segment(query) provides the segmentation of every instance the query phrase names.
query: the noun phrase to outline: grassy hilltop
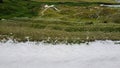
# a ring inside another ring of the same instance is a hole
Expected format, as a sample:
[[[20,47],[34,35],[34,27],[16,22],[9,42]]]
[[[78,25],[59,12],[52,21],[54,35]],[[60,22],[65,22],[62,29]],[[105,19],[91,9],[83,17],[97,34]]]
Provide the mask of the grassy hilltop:
[[[46,2],[104,2],[111,3],[115,2],[115,0],[33,0],[33,1]]]
[[[115,2],[111,0],[95,0],[87,1],[87,0],[83,2],[84,1],[76,0],[81,2],[69,2],[73,0],[63,0],[68,2],[54,2],[58,0],[51,0],[51,2],[44,0],[44,2],[39,0],[34,1],[16,0],[18,1],[15,0],[12,2],[8,0],[5,0],[5,2],[0,4],[1,7],[0,8],[1,12],[0,10],[0,39],[6,38],[7,39],[9,37],[15,39],[19,41],[25,41],[27,40],[26,37],[30,37],[28,38],[32,41],[43,41],[43,40],[47,42],[57,43],[61,42],[65,43],[66,41],[70,43],[79,43],[88,41],[101,40],[120,40],[120,12],[120,8],[100,7],[99,5],[102,3],[109,4],[116,4]],[[52,9],[48,9],[44,14],[42,17],[41,13],[44,9],[44,7],[42,7],[46,4],[50,5],[53,4],[61,11],[59,12],[58,12]]]

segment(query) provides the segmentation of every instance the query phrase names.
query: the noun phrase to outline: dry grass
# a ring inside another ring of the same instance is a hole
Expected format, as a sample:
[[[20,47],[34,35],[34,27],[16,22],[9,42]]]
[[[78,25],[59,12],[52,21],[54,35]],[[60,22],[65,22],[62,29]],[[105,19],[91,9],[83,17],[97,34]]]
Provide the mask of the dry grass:
[[[120,25],[118,24],[106,24],[108,25],[104,24],[98,24],[88,25],[84,24],[70,23],[67,22],[66,24],[61,22],[61,23],[52,21],[54,22],[42,21],[44,22],[38,21],[31,21],[27,20],[27,21],[8,20],[9,21],[0,21],[0,37],[1,39],[9,37],[15,37],[13,38],[19,41],[26,41],[26,37],[30,37],[30,40],[33,41],[41,41],[45,40],[46,42],[50,42],[54,43],[56,40],[56,43],[62,42],[65,43],[66,41],[70,43],[79,43],[87,41],[100,40],[120,40],[120,32],[119,27]],[[30,26],[34,24],[41,25],[45,24],[46,26],[45,28],[41,28]],[[103,28],[108,27],[107,29],[103,30],[98,30],[101,29],[105,29]],[[82,29],[80,32],[79,28],[83,28]],[[67,29],[66,28],[70,30],[68,31],[64,30]],[[73,30],[73,28],[76,28],[76,30]],[[113,30],[115,29],[115,31],[111,31],[111,29]],[[74,24],[74,26],[72,25],[70,24]],[[115,28],[117,28],[117,30],[116,30]],[[111,28],[112,26],[113,28]],[[72,28],[69,28],[70,27]]]
[[[119,9],[115,8],[101,7],[95,4],[86,5],[75,5],[76,3],[74,5],[68,4],[70,5],[62,4],[63,5],[59,4],[55,6],[61,10],[61,12],[57,12],[52,9],[50,9],[47,11],[46,11],[44,16],[41,16],[41,11],[43,10],[42,7],[39,11],[39,16],[25,19],[23,18],[13,18],[6,20],[0,21],[0,39],[6,38],[10,37],[15,39],[19,41],[25,41],[27,40],[26,37],[30,37],[28,38],[32,41],[41,41],[45,40],[47,42],[57,43],[61,42],[66,43],[66,41],[70,43],[79,43],[87,41],[100,40],[120,40],[120,25],[118,19],[119,21],[119,16],[115,16],[119,14]],[[115,18],[116,19],[111,19],[111,18]]]

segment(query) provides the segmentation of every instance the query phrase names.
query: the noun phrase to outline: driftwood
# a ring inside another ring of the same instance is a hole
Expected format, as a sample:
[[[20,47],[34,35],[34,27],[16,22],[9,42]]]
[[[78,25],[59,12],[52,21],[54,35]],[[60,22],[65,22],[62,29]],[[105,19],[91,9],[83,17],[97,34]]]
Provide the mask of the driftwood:
[[[52,8],[58,12],[60,12],[60,10],[59,9],[54,6],[56,5],[45,5],[44,8],[45,8],[41,13],[43,17],[44,13],[44,12],[51,8]]]

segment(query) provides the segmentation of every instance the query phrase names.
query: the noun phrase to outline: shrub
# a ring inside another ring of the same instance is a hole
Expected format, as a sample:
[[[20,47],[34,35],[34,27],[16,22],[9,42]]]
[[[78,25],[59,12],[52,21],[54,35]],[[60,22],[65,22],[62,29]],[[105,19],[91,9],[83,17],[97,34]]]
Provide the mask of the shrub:
[[[31,27],[36,28],[43,29],[47,26],[46,25],[36,24],[32,24]]]
[[[92,22],[85,22],[85,25],[91,25],[95,23]]]
[[[119,14],[115,14],[110,17],[109,20],[114,23],[119,23],[120,25],[120,12]]]
[[[53,26],[52,29],[57,30],[62,30],[62,28],[58,26]]]

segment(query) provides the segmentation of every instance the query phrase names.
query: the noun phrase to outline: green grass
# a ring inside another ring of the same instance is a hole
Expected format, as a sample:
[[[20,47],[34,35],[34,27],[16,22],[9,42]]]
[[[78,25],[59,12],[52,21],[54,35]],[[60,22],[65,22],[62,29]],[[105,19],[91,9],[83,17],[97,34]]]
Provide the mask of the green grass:
[[[14,0],[11,3],[9,0],[5,0],[5,2],[1,4],[0,5],[1,6],[0,9],[0,19],[4,19],[3,20],[0,20],[0,38],[1,40],[5,38],[8,39],[8,37],[15,39],[18,41],[27,41],[26,37],[30,37],[30,40],[33,41],[43,41],[50,43],[66,43],[66,41],[69,43],[79,43],[88,41],[101,40],[120,40],[120,12],[119,14],[120,8],[114,8],[102,7],[98,6],[102,3],[108,4],[117,4],[110,0],[106,0],[105,2],[102,0],[98,2],[98,0],[97,0],[93,2],[88,2],[87,0],[83,2],[72,2],[65,0],[66,2],[49,2],[46,0],[39,2],[28,1],[18,0],[19,1]],[[56,12],[55,10],[51,9],[47,10],[43,16],[42,17],[41,12],[44,8],[42,6],[46,4],[54,4],[57,8],[61,10],[60,12]],[[108,3],[107,2],[107,1],[111,1]]]
[[[113,0],[33,0],[33,1],[46,2],[106,2],[109,3],[107,2],[111,3],[116,1]]]
[[[40,8],[40,4],[37,2],[30,1],[20,0],[14,0],[10,1],[8,0],[4,0],[4,3],[0,3],[0,7],[1,5],[0,10],[0,19],[5,18],[19,17],[31,17],[39,15],[38,14],[38,11],[37,13],[39,6]]]
[[[81,2],[69,2],[71,1],[65,2],[54,2],[44,1],[38,2],[32,1],[18,0],[17,1],[15,0],[9,1],[11,0],[4,0],[4,3],[0,3],[0,7],[1,5],[0,10],[1,10],[0,13],[0,19],[5,18],[21,17],[30,17],[37,16],[40,9],[41,11],[42,9],[44,4],[53,4],[59,6],[63,6],[63,7],[60,7],[60,9],[63,8],[64,9],[64,5],[65,6],[70,6],[68,7],[73,6],[71,7],[76,6],[81,6],[89,8],[89,6],[98,6],[102,3],[109,4],[118,4],[116,3],[112,3],[99,1],[97,2],[98,1],[94,2],[83,2],[85,1]],[[72,8],[70,8],[74,10],[76,9]],[[50,17],[50,14],[49,15]]]
[[[13,38],[19,41],[26,41],[26,38],[24,37],[30,37],[30,40],[33,41],[42,41],[44,40],[49,43],[49,42],[53,43],[57,40],[56,44],[57,43],[61,43],[60,42],[66,43],[64,42],[66,41],[70,43],[79,43],[87,41],[102,40],[120,40],[120,24],[111,23],[107,24],[103,23],[91,24],[92,25],[81,24],[73,22],[54,21],[49,21],[33,20],[8,20],[4,21],[0,21],[0,35],[1,35],[0,37],[1,39],[9,37],[15,37]],[[49,40],[47,39],[50,38]],[[12,36],[11,34],[12,32]]]

